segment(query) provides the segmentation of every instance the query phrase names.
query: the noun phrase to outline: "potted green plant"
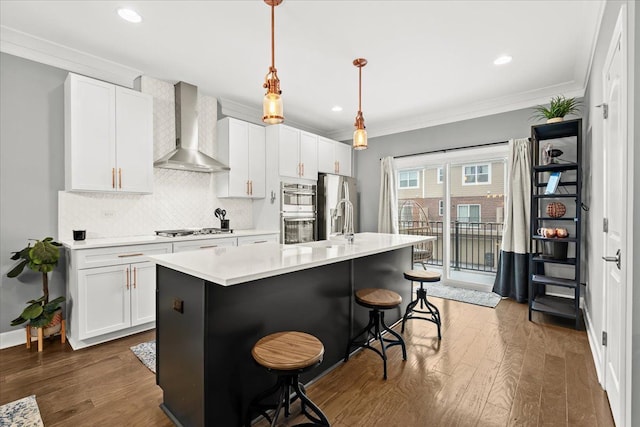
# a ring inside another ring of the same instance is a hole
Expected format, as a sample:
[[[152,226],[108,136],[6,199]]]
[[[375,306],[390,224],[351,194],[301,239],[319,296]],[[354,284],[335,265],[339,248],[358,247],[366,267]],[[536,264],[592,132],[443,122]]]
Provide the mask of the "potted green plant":
[[[12,327],[27,322],[33,328],[45,328],[44,332],[45,336],[51,335],[59,331],[62,318],[60,304],[66,299],[62,296],[49,301],[48,273],[53,271],[59,260],[61,243],[55,242],[50,236],[42,240],[36,240],[32,247],[31,242],[21,251],[13,252],[11,260],[20,260],[6,275],[11,278],[17,277],[27,267],[31,270],[42,273],[42,286],[43,296],[37,299],[28,301],[27,306],[18,317],[11,322]]]
[[[547,119],[547,123],[561,122],[566,115],[579,112],[580,102],[573,98],[566,98],[562,95],[557,96],[552,98],[548,107],[540,105],[534,108],[534,118],[543,119]]]

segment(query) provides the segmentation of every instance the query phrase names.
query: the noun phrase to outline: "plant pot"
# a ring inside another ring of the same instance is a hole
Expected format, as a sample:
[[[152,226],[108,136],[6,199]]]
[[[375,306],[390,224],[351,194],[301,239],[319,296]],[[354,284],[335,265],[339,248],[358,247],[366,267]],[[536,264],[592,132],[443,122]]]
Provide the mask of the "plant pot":
[[[565,119],[562,117],[554,117],[556,118],[551,118],[546,121],[547,124],[554,123],[562,122]]]
[[[46,337],[59,333],[61,331],[62,323],[62,308],[60,308],[54,312],[54,316],[51,322],[47,325],[43,327],[43,336]],[[31,337],[38,337],[38,328],[32,327],[31,330]]]

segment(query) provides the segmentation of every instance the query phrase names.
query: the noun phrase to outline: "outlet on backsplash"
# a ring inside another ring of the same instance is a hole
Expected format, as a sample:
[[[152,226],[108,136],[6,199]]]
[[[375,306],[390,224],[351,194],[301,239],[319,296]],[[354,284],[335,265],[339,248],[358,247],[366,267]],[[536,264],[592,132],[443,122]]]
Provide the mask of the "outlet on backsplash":
[[[115,214],[116,213],[112,210],[103,210],[102,212],[102,216],[108,218],[113,217]]]

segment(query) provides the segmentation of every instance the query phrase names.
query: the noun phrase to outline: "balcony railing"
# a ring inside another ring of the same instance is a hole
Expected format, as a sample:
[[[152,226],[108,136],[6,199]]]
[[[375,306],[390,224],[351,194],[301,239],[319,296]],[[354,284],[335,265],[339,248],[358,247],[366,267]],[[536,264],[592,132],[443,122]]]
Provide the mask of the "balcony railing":
[[[503,223],[489,222],[471,222],[451,221],[451,252],[450,257],[452,269],[464,271],[478,271],[495,273],[497,269],[498,256],[502,240]],[[401,234],[436,236],[436,240],[432,242],[431,258],[419,260],[428,265],[443,266],[444,236],[444,223],[440,221],[412,221],[400,220],[399,225],[399,230]]]

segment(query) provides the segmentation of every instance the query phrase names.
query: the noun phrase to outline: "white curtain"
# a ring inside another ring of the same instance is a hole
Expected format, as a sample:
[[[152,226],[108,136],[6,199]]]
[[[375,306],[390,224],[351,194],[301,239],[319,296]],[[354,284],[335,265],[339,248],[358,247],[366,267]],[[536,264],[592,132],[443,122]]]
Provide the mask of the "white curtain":
[[[383,233],[387,233],[398,234],[398,204],[396,178],[396,172],[393,157],[386,157],[381,160],[381,170],[380,193],[378,219],[378,232]]]
[[[508,162],[508,184],[505,205],[505,217],[502,243],[499,262],[493,292],[512,298],[519,302],[525,302],[528,298],[529,259],[530,237],[531,177],[531,162],[530,143],[528,139],[509,140],[510,150]]]

